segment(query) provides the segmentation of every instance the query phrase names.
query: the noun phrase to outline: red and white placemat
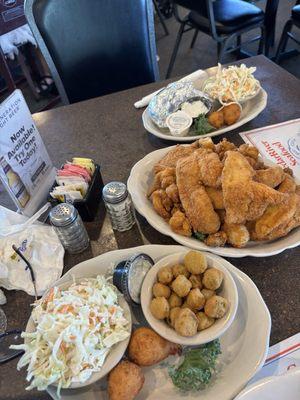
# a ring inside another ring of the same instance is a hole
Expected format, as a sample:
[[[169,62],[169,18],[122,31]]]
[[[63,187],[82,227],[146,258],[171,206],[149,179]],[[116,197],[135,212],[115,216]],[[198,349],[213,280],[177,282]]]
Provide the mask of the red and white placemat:
[[[283,374],[292,368],[296,367],[300,367],[300,333],[297,334],[278,343],[270,347],[266,361],[263,367],[250,381],[248,385],[250,385],[259,380],[267,377],[281,375]]]
[[[280,165],[284,168],[291,168],[293,171],[296,177],[300,179],[300,118],[288,121],[278,124],[269,126],[241,133],[240,135],[244,141],[257,147],[262,157],[269,159],[271,161]]]

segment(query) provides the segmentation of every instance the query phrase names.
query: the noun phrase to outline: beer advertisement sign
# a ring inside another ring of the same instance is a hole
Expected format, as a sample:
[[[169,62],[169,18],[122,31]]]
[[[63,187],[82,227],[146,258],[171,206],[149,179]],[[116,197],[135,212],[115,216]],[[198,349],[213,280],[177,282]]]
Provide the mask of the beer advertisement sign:
[[[55,171],[44,144],[32,118],[32,117],[21,91],[17,89],[0,105],[0,178],[19,210],[26,215],[33,215],[45,200],[55,178]]]

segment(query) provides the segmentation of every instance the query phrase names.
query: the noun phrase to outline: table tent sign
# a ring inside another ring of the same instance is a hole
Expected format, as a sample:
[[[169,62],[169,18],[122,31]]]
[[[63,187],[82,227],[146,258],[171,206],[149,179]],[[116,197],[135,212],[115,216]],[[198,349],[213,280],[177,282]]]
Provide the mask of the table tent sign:
[[[40,207],[45,201],[52,185],[55,179],[55,169],[51,161],[44,144],[36,127],[28,107],[21,91],[17,89],[0,105],[0,178],[19,211],[26,216],[32,216]]]
[[[241,133],[240,135],[244,141],[257,147],[262,157],[268,159],[274,163],[286,168],[290,168],[296,177],[300,180],[300,119],[296,119],[281,123]]]

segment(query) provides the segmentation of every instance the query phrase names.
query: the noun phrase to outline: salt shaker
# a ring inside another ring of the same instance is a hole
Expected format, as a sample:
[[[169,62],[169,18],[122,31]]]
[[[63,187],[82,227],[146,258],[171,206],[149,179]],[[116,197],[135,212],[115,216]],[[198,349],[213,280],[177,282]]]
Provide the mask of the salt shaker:
[[[51,226],[53,226],[61,242],[64,247],[69,253],[74,254],[79,253],[83,251],[88,247],[89,243],[89,238],[87,232],[79,214],[75,207],[71,204],[67,203],[61,203],[53,208],[49,213]]]
[[[135,221],[133,212],[131,199],[126,187],[125,183],[113,181],[104,186],[102,194],[103,194],[103,199],[107,210],[110,217],[113,229],[122,232],[130,229],[134,225]]]

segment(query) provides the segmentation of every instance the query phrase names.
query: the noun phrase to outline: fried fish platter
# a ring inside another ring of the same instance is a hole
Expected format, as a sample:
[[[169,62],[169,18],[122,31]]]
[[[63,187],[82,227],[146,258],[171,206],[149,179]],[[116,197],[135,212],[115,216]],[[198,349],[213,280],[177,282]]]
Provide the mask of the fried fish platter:
[[[300,189],[296,182],[292,172],[279,166],[268,166],[263,163],[256,148],[247,144],[238,147],[225,139],[215,145],[209,137],[186,146],[180,145],[174,146],[153,168],[154,178],[148,190],[148,195],[156,212],[167,222],[175,233],[189,237],[193,236],[204,241],[207,246],[217,247],[227,245],[239,248],[246,246],[249,241],[259,241],[272,240],[285,236],[293,229],[300,226]]]

